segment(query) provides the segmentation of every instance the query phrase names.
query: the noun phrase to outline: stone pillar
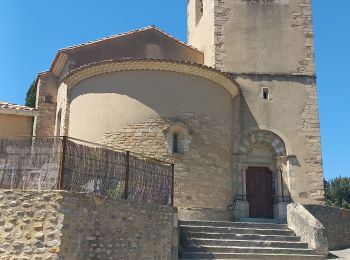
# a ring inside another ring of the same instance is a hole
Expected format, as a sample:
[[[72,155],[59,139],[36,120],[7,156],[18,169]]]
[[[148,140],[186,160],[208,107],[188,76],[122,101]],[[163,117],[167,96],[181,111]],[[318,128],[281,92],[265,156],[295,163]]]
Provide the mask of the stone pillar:
[[[278,174],[278,178],[279,182],[278,187],[278,197],[274,204],[274,215],[276,219],[286,220],[287,216],[287,206],[290,202],[288,199],[289,196],[294,196],[296,191],[294,174],[292,165],[291,160],[293,160],[294,156],[282,156],[280,157],[276,157],[276,166]]]
[[[55,129],[54,129],[56,117],[56,110],[57,88],[57,77],[50,73],[51,72],[47,72],[39,75],[37,85],[36,104],[36,108],[39,112],[39,115],[35,117],[34,124],[33,135],[38,136],[53,136]]]
[[[249,203],[246,199],[246,171],[249,165],[245,164],[239,164],[238,168],[239,170],[241,182],[239,183],[241,184],[237,191],[241,194],[237,194],[235,195],[242,196],[240,200],[236,200],[236,206],[234,211],[234,215],[235,219],[244,218],[250,217],[249,216]]]

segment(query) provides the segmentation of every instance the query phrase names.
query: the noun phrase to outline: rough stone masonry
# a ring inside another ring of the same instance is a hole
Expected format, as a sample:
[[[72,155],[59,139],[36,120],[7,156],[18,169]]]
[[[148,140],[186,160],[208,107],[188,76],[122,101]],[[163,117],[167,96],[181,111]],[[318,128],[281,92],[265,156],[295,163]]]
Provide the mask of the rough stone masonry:
[[[0,191],[0,260],[51,260],[58,259],[62,260],[111,259],[176,259],[178,252],[178,237],[177,233],[176,210],[169,206],[159,206],[121,200],[108,200],[88,194],[84,194],[54,191],[41,192],[31,191]]]

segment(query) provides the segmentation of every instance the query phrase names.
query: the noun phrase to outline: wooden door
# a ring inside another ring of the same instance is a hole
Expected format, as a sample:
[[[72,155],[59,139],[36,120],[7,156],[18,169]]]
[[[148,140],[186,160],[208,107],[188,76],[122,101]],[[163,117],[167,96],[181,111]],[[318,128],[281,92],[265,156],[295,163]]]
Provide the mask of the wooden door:
[[[272,183],[272,174],[270,170],[265,167],[249,167],[246,172],[246,185],[249,204],[249,213],[250,217],[255,218],[273,218],[273,206]]]

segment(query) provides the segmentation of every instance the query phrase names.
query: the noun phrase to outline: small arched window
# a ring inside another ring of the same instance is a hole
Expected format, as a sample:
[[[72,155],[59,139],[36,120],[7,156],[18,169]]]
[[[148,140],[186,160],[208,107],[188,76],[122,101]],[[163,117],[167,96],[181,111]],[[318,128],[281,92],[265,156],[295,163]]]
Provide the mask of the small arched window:
[[[191,141],[191,136],[189,130],[184,124],[179,122],[175,122],[170,125],[165,131],[166,131],[166,135],[167,143],[169,150],[172,154],[182,154],[189,151],[189,145]]]
[[[175,153],[179,153],[178,135],[179,134],[175,133],[173,135],[173,141],[172,152]]]

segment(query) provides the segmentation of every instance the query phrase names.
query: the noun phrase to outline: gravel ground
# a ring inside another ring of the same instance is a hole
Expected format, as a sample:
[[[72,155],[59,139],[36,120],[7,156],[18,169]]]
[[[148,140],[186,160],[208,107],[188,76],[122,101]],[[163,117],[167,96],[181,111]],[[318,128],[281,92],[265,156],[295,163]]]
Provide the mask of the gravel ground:
[[[344,249],[346,250],[330,251],[330,253],[335,257],[331,257],[327,259],[337,259],[346,260],[350,260],[350,249]]]

